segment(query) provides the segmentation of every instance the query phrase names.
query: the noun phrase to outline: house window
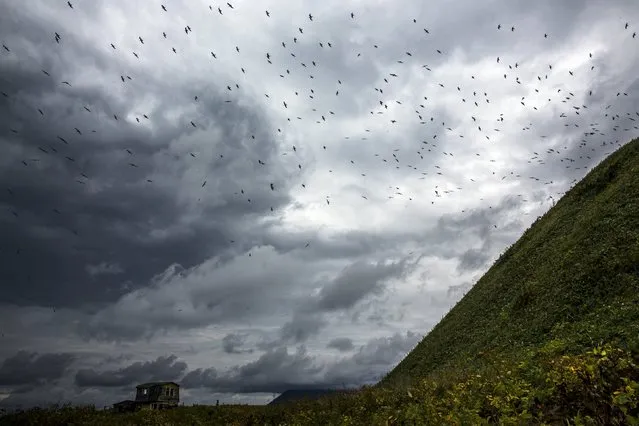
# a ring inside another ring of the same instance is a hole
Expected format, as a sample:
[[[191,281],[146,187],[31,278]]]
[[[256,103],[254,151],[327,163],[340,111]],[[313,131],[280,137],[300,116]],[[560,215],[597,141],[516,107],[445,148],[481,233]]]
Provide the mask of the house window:
[[[143,395],[147,395],[148,391],[149,390],[145,388],[145,389],[142,390],[142,393]]]

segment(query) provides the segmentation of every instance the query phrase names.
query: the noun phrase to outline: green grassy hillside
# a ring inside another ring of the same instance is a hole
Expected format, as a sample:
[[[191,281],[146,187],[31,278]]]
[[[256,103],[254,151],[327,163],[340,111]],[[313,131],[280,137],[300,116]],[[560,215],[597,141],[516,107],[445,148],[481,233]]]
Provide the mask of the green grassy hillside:
[[[150,425],[211,424],[237,425],[345,425],[569,424],[580,425],[639,424],[639,140],[634,140],[620,149],[594,169],[547,213],[530,227],[516,244],[509,248],[473,288],[398,366],[377,385],[351,393],[340,393],[315,400],[263,406],[181,407],[171,411],[122,414],[96,411],[92,407],[36,410],[0,418],[0,425],[117,425],[144,424]]]
[[[626,348],[638,349],[639,329],[639,140],[635,139],[612,154],[562,197],[553,208],[535,222],[514,245],[510,247],[466,295],[401,363],[382,380],[381,385],[402,384],[440,372],[474,369],[482,362],[482,353],[496,352],[502,355],[515,356],[552,345],[555,352],[580,353],[601,341],[614,342]]]

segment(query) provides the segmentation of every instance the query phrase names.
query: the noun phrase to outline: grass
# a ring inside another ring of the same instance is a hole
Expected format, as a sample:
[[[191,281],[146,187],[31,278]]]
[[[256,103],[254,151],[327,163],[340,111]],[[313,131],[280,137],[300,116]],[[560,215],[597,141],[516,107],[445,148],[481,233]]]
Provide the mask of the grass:
[[[48,410],[33,410],[0,418],[0,425],[108,425],[113,424],[178,425],[292,425],[507,424],[622,424],[639,425],[639,140],[634,140],[617,151],[595,168],[548,212],[534,223],[406,358],[377,385],[363,388],[357,392],[332,395],[312,401],[297,401],[277,406],[206,406],[182,407],[166,412],[144,412],[121,414],[97,411],[90,407],[60,407]]]

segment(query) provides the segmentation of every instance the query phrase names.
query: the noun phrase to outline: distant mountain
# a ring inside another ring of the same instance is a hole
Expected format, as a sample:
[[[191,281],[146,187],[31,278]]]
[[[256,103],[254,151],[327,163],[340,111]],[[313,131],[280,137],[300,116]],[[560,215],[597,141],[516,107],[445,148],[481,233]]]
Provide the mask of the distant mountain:
[[[332,394],[340,391],[336,389],[306,389],[304,390],[300,389],[298,390],[288,390],[284,392],[274,399],[267,405],[271,405],[285,403],[302,399],[315,399],[325,395]]]

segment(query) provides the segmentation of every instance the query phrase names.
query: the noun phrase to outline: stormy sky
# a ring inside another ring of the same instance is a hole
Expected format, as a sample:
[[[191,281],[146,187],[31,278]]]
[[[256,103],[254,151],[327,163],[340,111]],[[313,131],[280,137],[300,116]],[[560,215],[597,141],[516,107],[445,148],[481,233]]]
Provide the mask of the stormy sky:
[[[639,5],[633,0],[445,1],[322,1],[209,2],[178,0],[131,1],[0,0],[0,342],[0,405],[11,407],[61,402],[107,404],[132,397],[136,383],[169,379],[181,383],[184,403],[264,403],[288,388],[357,386],[376,381],[410,351],[521,233],[594,165],[638,133]]]

